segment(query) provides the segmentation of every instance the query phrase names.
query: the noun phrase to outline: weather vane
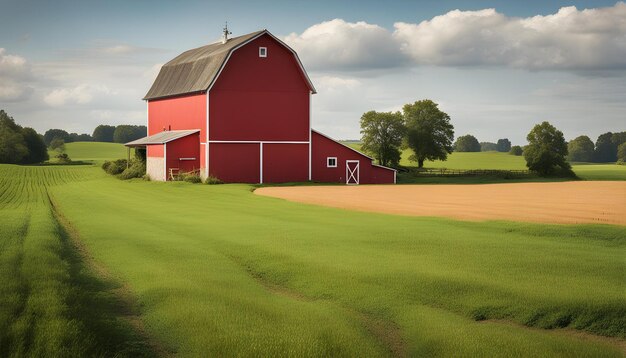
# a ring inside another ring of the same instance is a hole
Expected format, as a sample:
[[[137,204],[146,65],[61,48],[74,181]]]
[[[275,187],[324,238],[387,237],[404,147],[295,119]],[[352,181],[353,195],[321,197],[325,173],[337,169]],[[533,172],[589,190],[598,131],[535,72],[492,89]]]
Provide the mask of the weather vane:
[[[233,33],[228,30],[228,23],[226,20],[225,25],[225,27],[223,29],[223,36],[222,43],[226,43],[228,40],[228,35],[232,34]]]

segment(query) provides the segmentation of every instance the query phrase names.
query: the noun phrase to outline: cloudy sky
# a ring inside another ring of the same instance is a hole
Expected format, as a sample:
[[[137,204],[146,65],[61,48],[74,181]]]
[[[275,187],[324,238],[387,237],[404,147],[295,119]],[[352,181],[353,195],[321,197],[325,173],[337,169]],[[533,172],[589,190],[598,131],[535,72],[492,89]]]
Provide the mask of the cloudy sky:
[[[22,124],[42,132],[51,127],[90,133],[97,124],[145,124],[145,103],[141,101],[162,64],[187,49],[217,41],[226,20],[235,36],[266,28],[297,50],[319,93],[313,97],[313,127],[339,139],[359,138],[359,118],[363,112],[399,110],[403,104],[426,98],[434,100],[451,116],[457,135],[473,134],[481,141],[494,141],[505,136],[522,145],[531,126],[546,119],[563,131],[568,140],[584,133],[595,139],[602,132],[626,130],[626,3],[611,1],[564,1],[548,0],[506,1],[278,1],[270,2],[209,1],[171,2],[161,4],[155,1],[62,1],[0,0],[0,106]]]

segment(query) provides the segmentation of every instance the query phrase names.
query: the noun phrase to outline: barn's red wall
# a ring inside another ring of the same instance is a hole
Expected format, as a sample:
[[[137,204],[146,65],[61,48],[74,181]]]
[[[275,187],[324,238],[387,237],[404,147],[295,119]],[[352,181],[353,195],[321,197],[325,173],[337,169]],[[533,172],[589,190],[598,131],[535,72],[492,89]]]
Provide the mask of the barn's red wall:
[[[258,183],[260,180],[260,145],[255,143],[254,144],[242,143],[210,143],[209,150],[209,175],[216,177],[225,182],[234,183]]]
[[[301,182],[308,181],[308,166],[309,144],[263,144],[263,183]]]
[[[269,36],[265,35],[234,51],[210,92],[209,105],[210,118],[209,127],[210,140],[241,140],[308,141],[309,133],[309,103],[310,89],[296,59],[292,53]],[[267,47],[268,55],[265,59],[258,56],[259,47]]]
[[[199,138],[199,134],[193,134],[175,140],[170,142],[166,143],[166,172],[169,176],[169,168],[179,168],[180,172],[189,172],[200,168],[200,155],[199,151],[200,145]],[[181,158],[196,158],[193,160],[183,161],[179,160]]]
[[[203,138],[203,143],[206,136],[205,128],[206,126],[206,94],[198,94],[184,96],[148,101],[148,127],[149,131],[148,135],[152,135],[160,132],[164,129],[179,130],[184,130],[197,129],[201,130],[199,138]]]
[[[346,160],[359,160],[359,174],[360,184],[390,184],[394,183],[394,171],[373,165],[371,159],[364,155],[330,139],[315,132],[312,132],[312,180],[319,182],[331,182],[346,183]],[[337,157],[337,168],[327,168],[327,157]]]
[[[163,151],[164,146],[161,144],[157,144],[153,145],[147,145],[146,148],[146,153],[147,157],[160,157],[162,158],[164,154],[164,149]]]

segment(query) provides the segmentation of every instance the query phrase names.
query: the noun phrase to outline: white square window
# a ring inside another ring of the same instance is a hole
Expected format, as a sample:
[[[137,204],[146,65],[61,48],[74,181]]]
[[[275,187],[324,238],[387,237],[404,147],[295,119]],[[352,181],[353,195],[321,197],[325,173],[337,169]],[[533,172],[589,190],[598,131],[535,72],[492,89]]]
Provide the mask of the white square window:
[[[327,157],[327,167],[332,168],[338,167],[337,166],[337,158],[335,157]]]
[[[267,57],[267,48],[265,47],[259,47],[259,57]]]

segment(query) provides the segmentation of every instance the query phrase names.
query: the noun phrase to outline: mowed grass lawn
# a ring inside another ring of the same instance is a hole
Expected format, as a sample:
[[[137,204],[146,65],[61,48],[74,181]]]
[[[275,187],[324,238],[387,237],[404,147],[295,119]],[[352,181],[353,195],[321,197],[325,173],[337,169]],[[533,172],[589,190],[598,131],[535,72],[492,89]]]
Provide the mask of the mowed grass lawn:
[[[521,356],[621,356],[615,344],[592,337],[592,334],[626,338],[625,268],[626,228],[606,226],[557,226],[499,222],[479,223],[361,213],[305,205],[253,195],[248,185],[194,185],[186,183],[124,182],[106,175],[97,167],[82,168],[67,180],[54,182],[46,172],[59,167],[37,167],[23,175],[23,167],[2,166],[2,188],[12,188],[3,213],[10,212],[14,205],[22,205],[23,182],[43,184],[61,213],[71,222],[90,255],[136,298],[140,316],[148,334],[168,352],[184,356]],[[9,352],[20,346],[24,353],[36,342],[47,342],[38,352],[55,352],[80,332],[104,340],[110,333],[133,342],[133,335],[119,334],[124,325],[68,330],[65,324],[85,324],[81,317],[72,317],[72,294],[84,286],[73,278],[66,265],[40,260],[6,262],[2,280],[36,269],[43,273],[48,265],[60,278],[39,277],[35,271],[19,281],[30,287],[47,281],[67,283],[67,290],[58,290],[57,327],[26,333],[15,328],[0,330],[3,346]],[[53,257],[65,239],[52,229],[51,234],[37,235],[41,243],[37,251]],[[37,292],[25,289],[23,295],[15,298],[14,290],[1,291],[2,299],[48,307],[48,303],[28,298]],[[28,317],[20,307],[7,310],[8,326],[17,325],[11,317]],[[21,219],[16,210],[15,218],[0,225],[11,233]],[[34,200],[44,213],[48,205],[43,194]],[[123,346],[130,352],[143,341],[134,338],[139,343]],[[92,337],[85,345],[98,347],[98,340]],[[112,310],[111,321],[124,323]],[[27,245],[10,244],[23,252]],[[49,340],[50,331],[63,337]],[[14,241],[22,237],[18,230],[12,236]],[[35,314],[43,324],[48,318]],[[48,215],[42,221],[55,224]],[[567,330],[543,330],[567,326]],[[588,332],[584,339],[577,332]],[[7,341],[6,332],[14,332]]]
[[[424,165],[427,168],[441,168],[466,170],[471,169],[517,170],[525,170],[527,169],[525,160],[523,156],[516,156],[505,153],[491,151],[489,152],[454,152],[449,155],[447,161],[426,161]],[[586,163],[572,163],[572,167],[574,171],[581,179],[590,180],[626,180],[626,165]],[[412,153],[410,149],[403,150],[400,164],[403,166],[417,166],[417,163],[408,160]],[[350,142],[347,145],[355,149],[360,150],[360,143]]]

